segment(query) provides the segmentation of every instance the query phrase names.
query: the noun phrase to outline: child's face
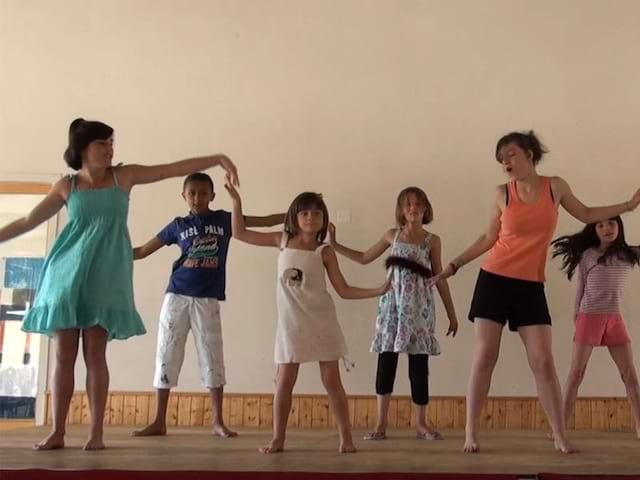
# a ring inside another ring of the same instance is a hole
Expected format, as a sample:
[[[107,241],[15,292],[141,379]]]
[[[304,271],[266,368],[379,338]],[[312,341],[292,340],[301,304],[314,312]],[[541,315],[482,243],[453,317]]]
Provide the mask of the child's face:
[[[406,198],[404,202],[402,210],[405,221],[407,224],[412,223],[417,223],[421,224],[425,214],[426,210],[426,205],[414,194],[409,194]]]
[[[605,221],[596,223],[595,231],[602,246],[607,246],[614,242],[617,238],[619,233],[619,226],[615,219],[610,219]]]
[[[83,159],[83,164],[90,168],[106,168],[111,167],[114,153],[114,139],[112,135],[110,138],[102,140],[95,140],[88,145],[84,152]]]
[[[321,209],[313,207],[313,208],[302,210],[298,212],[296,217],[299,229],[302,233],[317,234],[322,229],[324,220],[324,214]]]
[[[191,213],[198,214],[206,213],[209,209],[209,203],[213,201],[215,194],[211,189],[211,186],[205,182],[188,182],[182,194],[183,197],[189,206]]]

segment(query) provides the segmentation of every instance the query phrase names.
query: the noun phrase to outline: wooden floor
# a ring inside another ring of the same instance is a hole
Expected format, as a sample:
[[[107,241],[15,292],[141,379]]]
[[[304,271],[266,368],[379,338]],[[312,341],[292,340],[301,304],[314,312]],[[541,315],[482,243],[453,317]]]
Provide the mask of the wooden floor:
[[[0,419],[0,432],[19,429],[28,428],[33,428],[35,424],[34,419]]]
[[[132,438],[128,427],[107,427],[106,438],[109,448],[101,452],[83,452],[81,448],[87,432],[87,426],[69,426],[66,450],[36,452],[30,447],[49,432],[43,427],[0,432],[0,469],[34,468],[63,469],[189,470],[268,471],[394,472],[510,473],[529,475],[541,472],[607,474],[640,474],[640,443],[631,432],[600,432],[588,431],[572,432],[572,439],[582,453],[565,456],[553,451],[551,442],[535,431],[486,431],[481,438],[482,452],[477,454],[461,454],[463,432],[459,430],[444,430],[445,441],[419,441],[414,438],[411,430],[390,431],[388,440],[376,442],[356,441],[359,453],[348,455],[337,454],[337,434],[331,430],[290,429],[286,453],[261,456],[256,449],[270,439],[269,431],[244,429],[236,439],[213,438],[205,428],[173,428],[167,437]],[[363,430],[356,430],[356,439],[362,438]]]

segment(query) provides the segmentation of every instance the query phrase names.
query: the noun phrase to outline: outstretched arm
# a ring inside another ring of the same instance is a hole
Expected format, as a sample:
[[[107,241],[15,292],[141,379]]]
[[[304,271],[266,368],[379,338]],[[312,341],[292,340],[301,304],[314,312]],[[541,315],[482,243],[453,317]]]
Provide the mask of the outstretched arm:
[[[164,246],[164,245],[156,236],[141,246],[133,248],[133,256],[134,260],[142,259],[145,258]]]
[[[346,281],[340,270],[335,251],[329,246],[322,249],[322,258],[330,280],[334,288],[341,298],[348,299],[361,299],[379,296],[385,293],[390,288],[390,278],[388,278],[383,285],[377,288],[362,288],[350,286]]]
[[[278,225],[283,224],[285,219],[286,213],[280,213],[264,216],[244,216],[245,227],[270,227]]]
[[[502,207],[505,203],[505,195],[504,186],[496,188],[490,215],[489,223],[485,232],[468,248],[445,267],[441,273],[433,276],[429,281],[429,285],[434,285],[443,280],[455,274],[459,268],[472,261],[487,251],[494,245],[498,238],[499,230],[500,232]]]
[[[0,242],[7,241],[32,230],[58,213],[65,203],[65,199],[69,189],[69,179],[63,178],[54,184],[52,188],[42,201],[37,204],[28,214],[8,224],[0,229]]]
[[[231,197],[232,203],[232,229],[233,237],[246,243],[261,246],[279,247],[282,237],[282,232],[258,232],[247,229],[242,211],[241,196],[233,184],[228,174],[225,179],[225,187]]]
[[[560,204],[570,215],[584,223],[588,224],[603,221],[621,214],[635,210],[640,203],[640,189],[635,192],[631,199],[623,203],[607,206],[589,207],[582,203],[573,193],[568,183],[563,179],[559,177],[553,177],[551,180],[554,193]]]
[[[120,167],[118,171],[118,178],[122,188],[127,190],[131,189],[134,185],[154,183],[169,178],[176,177],[180,177],[218,166],[222,167],[230,176],[234,185],[238,185],[239,181],[236,167],[232,161],[224,155],[219,154],[210,156],[196,157],[165,164],[148,166],[133,164]]]
[[[349,248],[337,242],[336,237],[336,228],[334,224],[330,222],[329,229],[329,241],[331,246],[340,254],[360,264],[365,265],[370,263],[382,255],[391,244],[395,233],[395,229],[387,231],[375,244],[365,251],[360,251]]]

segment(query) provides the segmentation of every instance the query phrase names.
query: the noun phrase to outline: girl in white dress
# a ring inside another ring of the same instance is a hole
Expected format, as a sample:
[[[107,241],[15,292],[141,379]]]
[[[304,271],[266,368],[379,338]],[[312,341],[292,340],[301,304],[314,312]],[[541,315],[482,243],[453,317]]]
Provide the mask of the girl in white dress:
[[[292,395],[300,363],[319,362],[322,381],[328,393],[331,409],[334,414],[340,437],[339,453],[350,453],[356,451],[352,438],[347,399],[340,377],[339,362],[347,353],[346,344],[336,316],[335,304],[326,288],[325,271],[337,293],[344,299],[358,299],[379,296],[385,293],[389,287],[388,281],[378,288],[368,289],[353,287],[347,284],[340,270],[334,249],[323,242],[326,236],[329,221],[327,207],[319,194],[308,192],[302,193],[295,198],[287,213],[284,232],[274,232],[266,233],[247,230],[244,223],[240,195],[228,180],[226,186],[233,202],[233,237],[252,245],[279,247],[277,295],[278,316],[275,349],[275,361],[277,365],[277,383],[273,411],[273,438],[270,444],[259,449],[260,453],[274,453],[284,450],[287,423],[292,403]]]

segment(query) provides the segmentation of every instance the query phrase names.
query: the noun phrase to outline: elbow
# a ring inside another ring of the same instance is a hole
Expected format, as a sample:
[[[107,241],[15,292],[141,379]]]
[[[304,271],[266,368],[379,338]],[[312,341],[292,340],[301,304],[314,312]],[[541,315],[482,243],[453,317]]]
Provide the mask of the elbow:
[[[499,235],[491,233],[493,234],[486,234],[484,235],[483,244],[483,253],[487,251],[493,247],[497,241],[498,240],[498,236]]]
[[[336,289],[336,291],[340,297],[340,298],[345,299],[351,299],[354,297],[351,293],[351,289],[347,286],[343,288]]]

